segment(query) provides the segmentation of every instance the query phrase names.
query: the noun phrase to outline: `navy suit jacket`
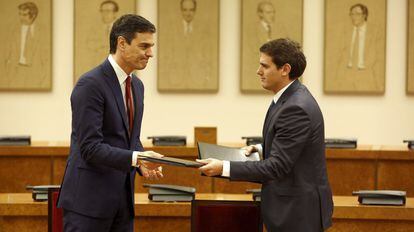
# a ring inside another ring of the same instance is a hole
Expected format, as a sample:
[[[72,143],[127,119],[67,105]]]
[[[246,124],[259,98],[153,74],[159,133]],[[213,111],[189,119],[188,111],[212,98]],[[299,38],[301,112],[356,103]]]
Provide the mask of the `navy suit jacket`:
[[[331,220],[333,209],[332,195],[327,176],[325,156],[324,133],[324,125],[322,113],[316,101],[308,90],[296,79],[285,91],[266,117],[263,129],[263,148],[264,160],[255,162],[230,162],[230,176],[231,180],[262,182],[261,208],[264,222],[268,231],[277,232],[319,232],[327,228],[332,224]]]
[[[130,208],[133,213],[134,195],[134,181],[136,170],[132,165],[132,156],[133,150],[138,151],[144,150],[140,141],[140,134],[143,111],[143,104],[144,88],[142,83],[136,76],[132,75],[132,87],[134,102],[134,126],[130,137],[128,130],[128,120],[120,85],[114,70],[109,61],[105,60],[101,65],[86,73],[81,77],[74,88],[71,96],[72,118],[72,127],[70,151],[58,201],[58,206],[88,216],[104,218],[114,217],[119,206],[120,194],[125,194],[125,187],[130,193]],[[130,183],[126,184],[127,179]]]

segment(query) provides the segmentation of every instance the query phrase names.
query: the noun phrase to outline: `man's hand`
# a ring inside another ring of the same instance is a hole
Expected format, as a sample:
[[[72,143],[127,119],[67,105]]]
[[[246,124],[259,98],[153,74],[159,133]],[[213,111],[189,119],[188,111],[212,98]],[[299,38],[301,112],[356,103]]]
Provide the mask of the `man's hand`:
[[[197,159],[196,161],[203,164],[206,164],[199,168],[199,169],[201,172],[208,176],[218,176],[222,175],[223,169],[223,161],[211,158],[207,158],[209,159],[203,159],[201,160]]]
[[[160,165],[160,164],[147,161],[145,161],[145,157],[155,157],[160,158],[164,156],[160,154],[153,151],[145,151],[143,152],[139,152],[138,157],[139,165],[144,165],[145,167],[146,168],[151,170],[156,169],[161,166]]]
[[[150,169],[146,167],[146,163],[147,164],[152,162],[142,161],[141,162],[140,169],[142,174],[146,179],[151,180],[157,180],[161,178],[163,178],[162,170],[162,166],[158,166],[158,167],[154,169]],[[154,165],[153,163],[152,165]]]
[[[146,179],[153,180],[158,180],[158,179],[163,177],[162,171],[162,167],[160,164],[147,161],[139,158],[146,157],[156,157],[160,158],[164,156],[160,154],[152,151],[146,151],[144,152],[139,152],[139,156],[138,158],[141,172]]]
[[[251,145],[250,146],[246,146],[240,149],[245,150],[245,156],[249,156],[253,153],[258,152],[257,148],[255,146]]]

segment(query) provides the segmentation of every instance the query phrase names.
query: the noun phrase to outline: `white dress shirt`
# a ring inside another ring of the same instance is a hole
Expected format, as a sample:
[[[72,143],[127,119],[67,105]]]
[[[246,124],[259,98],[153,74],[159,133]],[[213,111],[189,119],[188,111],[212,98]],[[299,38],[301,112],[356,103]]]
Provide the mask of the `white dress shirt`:
[[[128,76],[131,76],[132,79],[132,71],[129,75],[125,73],[125,72],[116,62],[112,55],[110,54],[108,57],[108,59],[111,65],[114,70],[120,85],[121,90],[124,102],[125,109],[127,108],[126,105],[125,96],[126,80]],[[137,160],[139,152],[138,151],[134,151],[132,157],[132,166],[138,166]],[[132,104],[134,104],[134,101],[132,97]]]
[[[223,169],[222,176],[225,177],[230,177],[230,162],[225,160],[223,160]],[[274,101],[275,105],[281,96],[285,91],[293,82],[292,80],[290,83],[276,93],[273,98],[273,103]],[[255,147],[258,151],[260,155],[262,155],[263,149],[261,144],[256,144]]]

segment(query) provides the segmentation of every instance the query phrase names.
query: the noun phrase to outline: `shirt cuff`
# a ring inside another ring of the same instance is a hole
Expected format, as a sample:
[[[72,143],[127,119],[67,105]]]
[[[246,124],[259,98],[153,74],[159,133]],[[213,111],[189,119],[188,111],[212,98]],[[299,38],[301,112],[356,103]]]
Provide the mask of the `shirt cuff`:
[[[262,144],[257,144],[253,146],[258,150],[259,155],[263,157],[263,149]]]
[[[133,151],[132,158],[132,166],[137,167],[139,167],[138,160],[138,156],[139,152],[137,151]]]
[[[225,177],[230,177],[230,162],[225,160],[223,160],[223,167],[222,176]]]

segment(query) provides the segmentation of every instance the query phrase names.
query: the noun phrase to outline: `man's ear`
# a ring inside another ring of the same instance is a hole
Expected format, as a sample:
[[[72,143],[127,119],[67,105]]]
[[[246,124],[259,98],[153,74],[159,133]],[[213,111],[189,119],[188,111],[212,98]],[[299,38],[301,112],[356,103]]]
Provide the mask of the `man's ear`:
[[[289,76],[290,70],[291,72],[291,68],[290,64],[287,63],[283,65],[282,68],[282,76]]]
[[[118,48],[120,51],[124,51],[125,50],[126,40],[123,36],[118,36],[117,40],[117,44]]]

